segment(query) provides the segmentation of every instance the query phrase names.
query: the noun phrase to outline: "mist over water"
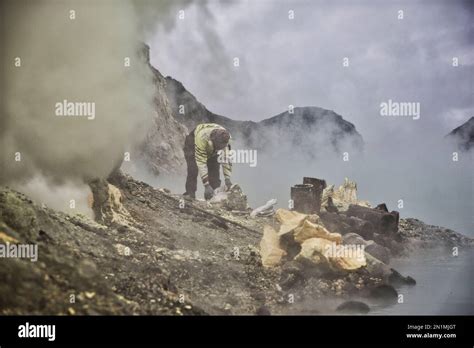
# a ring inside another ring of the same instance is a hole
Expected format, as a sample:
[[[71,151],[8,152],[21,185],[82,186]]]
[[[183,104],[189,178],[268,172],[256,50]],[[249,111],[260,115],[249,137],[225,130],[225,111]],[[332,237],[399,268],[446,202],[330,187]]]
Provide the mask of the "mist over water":
[[[403,303],[398,303],[391,306],[373,308],[372,314],[394,315],[392,314],[415,315],[474,315],[474,293],[471,288],[474,280],[474,251],[470,249],[461,250],[459,255],[455,258],[449,250],[435,250],[428,252],[420,252],[407,259],[393,259],[390,265],[399,271],[415,278],[418,283],[414,286],[404,286],[397,289],[399,293],[403,295]]]
[[[338,153],[328,148],[316,148],[313,154],[301,153],[297,147],[285,154],[279,153],[258,152],[258,164],[254,169],[245,164],[234,164],[234,181],[240,183],[243,189],[247,193],[250,204],[254,207],[265,203],[268,199],[277,198],[280,207],[288,207],[291,186],[301,183],[304,176],[316,177],[326,180],[327,184],[341,185],[346,177],[357,182],[358,188],[358,199],[370,201],[373,206],[385,202],[390,210],[398,210],[403,218],[411,217],[420,219],[426,223],[446,227],[473,237],[474,233],[472,215],[473,209],[472,154],[460,152],[450,142],[434,138],[429,141],[402,141],[397,148],[385,148],[376,144],[366,144],[363,153],[354,152],[348,147],[349,161],[343,161],[343,147]],[[458,161],[453,161],[453,154],[458,151]],[[399,199],[403,200],[403,207],[399,207]]]
[[[258,207],[274,197],[278,200],[278,207],[287,208],[290,197],[290,187],[301,183],[304,176],[322,178],[329,185],[333,184],[337,187],[343,183],[345,176],[358,184],[358,199],[367,200],[374,206],[380,203],[386,203],[389,209],[399,211],[402,218],[417,218],[428,224],[440,226],[474,237],[473,213],[473,171],[472,152],[461,152],[449,141],[435,134],[422,140],[399,134],[397,139],[401,139],[397,145],[385,146],[374,143],[366,143],[363,151],[358,151],[352,147],[351,141],[342,141],[337,151],[327,141],[321,142],[315,132],[314,143],[303,149],[293,145],[290,140],[278,138],[278,134],[274,134],[276,147],[257,151],[257,164],[254,168],[247,163],[234,163],[232,181],[240,184],[252,208]],[[155,186],[168,188],[175,193],[184,193],[185,176],[156,177],[139,168],[130,174]],[[233,149],[245,149],[237,137]],[[202,187],[198,178],[198,195]],[[348,160],[344,161],[344,152],[348,154]]]

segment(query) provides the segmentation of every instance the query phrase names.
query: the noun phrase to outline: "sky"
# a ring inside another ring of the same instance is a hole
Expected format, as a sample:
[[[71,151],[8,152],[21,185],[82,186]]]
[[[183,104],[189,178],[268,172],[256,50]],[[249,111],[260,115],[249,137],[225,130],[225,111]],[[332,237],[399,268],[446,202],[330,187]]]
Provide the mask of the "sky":
[[[240,120],[262,120],[287,110],[288,105],[303,106],[318,106],[333,110],[355,125],[366,141],[386,141],[388,135],[398,131],[409,134],[430,133],[434,136],[444,135],[474,115],[474,102],[472,96],[474,22],[472,3],[460,1],[290,1],[280,0],[244,1],[211,1],[183,7],[184,18],[179,18],[180,5],[176,6],[176,20],[173,27],[159,28],[148,40],[152,48],[151,61],[163,74],[176,78],[212,112]],[[418,120],[384,118],[380,116],[380,103],[390,100],[401,102],[420,102],[421,115]],[[349,66],[343,67],[344,57],[349,58]],[[453,67],[453,57],[458,58],[458,67]],[[234,66],[235,57],[239,58],[239,67]],[[292,10],[295,18],[288,18]]]

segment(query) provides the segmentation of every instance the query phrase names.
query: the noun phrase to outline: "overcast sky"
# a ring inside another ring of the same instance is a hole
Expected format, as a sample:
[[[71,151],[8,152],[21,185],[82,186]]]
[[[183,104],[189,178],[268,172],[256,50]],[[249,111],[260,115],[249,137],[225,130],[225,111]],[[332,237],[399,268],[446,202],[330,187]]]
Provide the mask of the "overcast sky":
[[[289,104],[300,106],[314,105],[333,110],[355,124],[366,141],[386,140],[387,134],[402,132],[403,136],[426,134],[443,135],[467,120],[474,112],[472,93],[474,23],[472,2],[452,1],[294,1],[275,0],[219,2],[211,0],[206,4],[183,6],[185,19],[179,19],[177,6],[175,27],[158,30],[148,41],[152,48],[152,62],[163,74],[172,76],[184,83],[185,87],[213,112],[236,119],[261,120],[285,111]],[[380,103],[390,100],[402,102],[420,102],[421,116],[419,120],[386,118],[380,116]],[[233,67],[234,57],[240,58],[240,68]],[[459,67],[452,67],[453,56],[459,58]],[[349,67],[343,67],[343,57],[349,57]],[[289,10],[294,10],[294,20],[289,19]],[[399,10],[403,10],[403,19],[399,19]]]

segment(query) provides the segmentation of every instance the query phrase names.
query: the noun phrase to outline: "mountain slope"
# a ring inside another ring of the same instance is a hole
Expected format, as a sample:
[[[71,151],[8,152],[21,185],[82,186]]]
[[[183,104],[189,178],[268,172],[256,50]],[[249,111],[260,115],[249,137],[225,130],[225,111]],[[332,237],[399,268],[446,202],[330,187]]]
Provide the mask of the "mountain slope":
[[[208,122],[220,124],[230,130],[234,139],[234,146],[255,149],[273,149],[277,148],[282,151],[286,149],[289,153],[298,152],[308,154],[316,153],[320,148],[329,148],[337,150],[346,149],[363,149],[363,140],[353,124],[345,120],[335,112],[317,107],[296,107],[293,113],[285,112],[260,122],[248,121],[237,121],[211,112],[201,103],[184,87],[182,83],[170,77],[165,77],[150,63],[149,46],[143,44],[142,55],[152,72],[156,90],[155,99],[155,125],[148,133],[138,150],[141,165],[155,175],[183,173],[184,169],[184,156],[182,151],[185,135],[199,124]],[[126,162],[122,167],[127,172],[134,173],[134,169],[128,168]]]
[[[452,139],[455,140],[461,150],[468,151],[474,146],[474,116],[470,118],[470,119],[460,126],[451,131],[447,136]]]
[[[173,111],[170,106],[170,102],[165,91],[165,87],[166,81],[162,74],[150,64],[149,51],[149,46],[144,44],[142,50],[143,59],[146,61],[153,74],[153,82],[156,89],[155,100],[154,98],[156,114],[154,120],[155,127],[150,130],[141,145],[138,152],[142,163],[155,175],[164,174],[173,174],[182,172],[184,167],[184,155],[182,149],[187,131],[186,127],[179,123],[173,116]]]
[[[229,129],[235,139],[239,141],[240,145],[261,149],[266,147],[283,146],[291,147],[296,146],[295,150],[302,151],[314,151],[316,146],[320,147],[330,145],[335,149],[340,149],[344,141],[349,141],[353,149],[363,149],[363,140],[353,124],[345,120],[335,112],[317,107],[295,107],[293,113],[287,111],[265,120],[259,122],[234,120],[211,112],[201,103],[184,87],[182,83],[170,77],[166,77],[165,90],[173,110],[173,114],[177,120],[191,130],[199,123],[208,122],[218,123]]]

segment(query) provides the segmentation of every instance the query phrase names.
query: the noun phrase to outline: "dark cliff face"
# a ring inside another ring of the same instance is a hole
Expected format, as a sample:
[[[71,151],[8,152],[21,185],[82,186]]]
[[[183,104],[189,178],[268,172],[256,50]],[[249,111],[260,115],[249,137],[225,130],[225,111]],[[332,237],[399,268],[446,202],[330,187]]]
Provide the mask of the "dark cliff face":
[[[141,53],[142,59],[147,63],[153,75],[153,82],[156,90],[154,99],[155,107],[154,127],[150,129],[146,137],[141,144],[139,151],[141,159],[148,170],[155,175],[181,173],[184,169],[184,156],[182,150],[187,129],[182,123],[177,122],[173,114],[165,89],[166,81],[162,74],[154,67],[150,64],[149,46],[143,43]]]
[[[260,149],[276,146],[292,148],[298,151],[314,151],[318,148],[328,146],[340,151],[341,144],[346,141],[351,141],[351,146],[362,151],[363,140],[353,124],[345,120],[339,115],[332,111],[316,107],[295,107],[292,113],[288,111],[259,122],[247,121],[237,121],[211,112],[201,103],[178,81],[167,76],[165,90],[171,105],[175,118],[190,130],[200,123],[209,122],[218,123],[230,130],[234,139],[244,146]]]
[[[201,103],[184,87],[182,83],[168,76],[166,78],[165,91],[170,103],[174,116],[180,123],[185,125],[190,131],[195,128],[197,124],[211,122],[220,124],[231,129],[239,126],[240,121],[235,121],[229,118],[212,113]]]
[[[455,141],[458,145],[461,150],[466,151],[471,150],[474,145],[474,115],[466,122],[449,133],[447,136]]]

